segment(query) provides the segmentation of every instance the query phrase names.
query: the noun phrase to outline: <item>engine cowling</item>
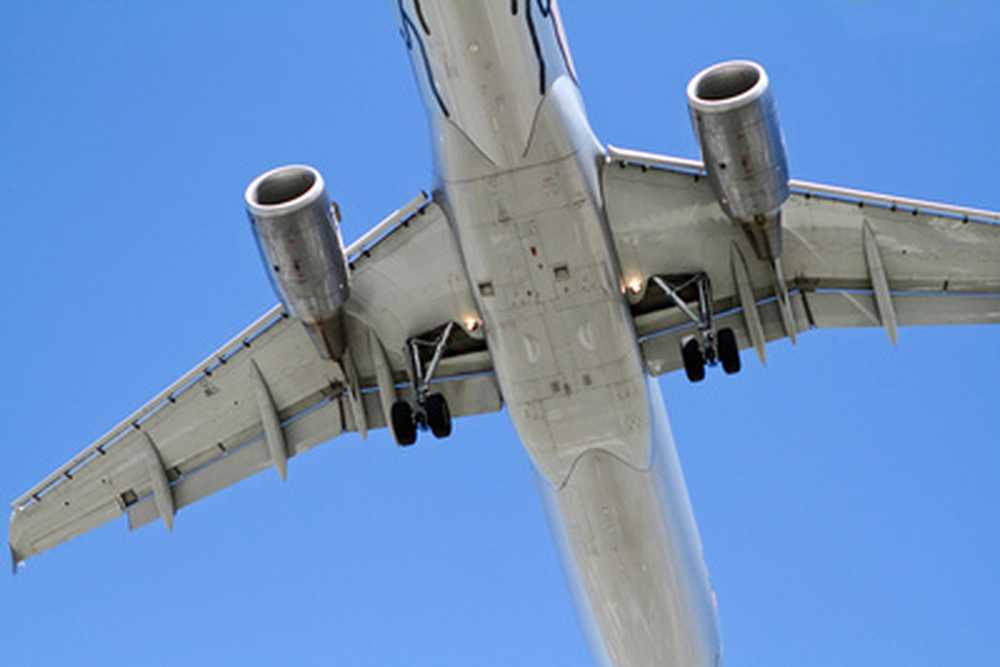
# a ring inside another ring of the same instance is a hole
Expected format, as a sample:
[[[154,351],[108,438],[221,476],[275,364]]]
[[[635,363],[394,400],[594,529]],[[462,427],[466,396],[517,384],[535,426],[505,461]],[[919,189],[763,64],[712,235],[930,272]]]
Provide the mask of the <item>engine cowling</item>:
[[[751,61],[739,60],[716,64],[698,73],[688,84],[687,95],[693,127],[700,144],[709,180],[723,210],[732,220],[766,233],[768,249],[758,248],[758,254],[780,255],[779,212],[790,194],[787,156],[767,73],[761,65]]]
[[[344,349],[342,308],[350,296],[349,273],[337,217],[331,207],[322,176],[315,168],[303,165],[290,165],[277,168],[260,175],[250,183],[245,192],[245,203],[255,238],[272,285],[288,313],[305,323],[323,357],[339,359]]]

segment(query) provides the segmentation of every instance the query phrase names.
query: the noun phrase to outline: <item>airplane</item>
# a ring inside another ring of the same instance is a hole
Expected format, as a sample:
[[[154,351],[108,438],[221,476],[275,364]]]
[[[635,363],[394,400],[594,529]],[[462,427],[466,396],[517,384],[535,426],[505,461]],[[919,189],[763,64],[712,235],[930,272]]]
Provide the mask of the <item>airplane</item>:
[[[997,214],[789,180],[765,71],[753,62],[728,63],[703,71],[688,88],[706,164],[603,146],[588,129],[556,3],[513,3],[510,7],[410,2],[400,5],[402,31],[435,128],[437,174],[431,197],[421,195],[341,252],[336,207],[329,207],[318,172],[300,165],[265,173],[248,188],[248,209],[282,303],[129,418],[15,502],[10,542],[15,563],[124,512],[134,527],[159,519],[170,526],[177,509],[269,466],[284,477],[288,459],[340,433],[387,426],[403,447],[418,436],[448,437],[450,418],[507,408],[549,491],[545,496],[600,659],[613,664],[715,664],[720,660],[717,622],[698,541],[653,373],[683,372],[693,381],[740,370],[737,346],[766,357],[766,343],[817,328],[878,325],[893,339],[897,326],[920,323],[997,322]],[[749,203],[776,196],[779,206],[748,217],[738,208],[745,193],[726,179],[733,164],[765,180]],[[745,123],[734,134],[760,140],[735,163],[726,158],[729,121]],[[748,107],[734,107],[712,87],[733,82]],[[492,118],[482,111],[486,98],[505,102]],[[633,567],[617,570],[606,561],[611,554]],[[722,123],[719,146],[710,142],[714,122]],[[734,109],[764,119],[749,124]],[[438,261],[430,267],[414,259],[428,256]],[[398,286],[396,274],[416,282]]]

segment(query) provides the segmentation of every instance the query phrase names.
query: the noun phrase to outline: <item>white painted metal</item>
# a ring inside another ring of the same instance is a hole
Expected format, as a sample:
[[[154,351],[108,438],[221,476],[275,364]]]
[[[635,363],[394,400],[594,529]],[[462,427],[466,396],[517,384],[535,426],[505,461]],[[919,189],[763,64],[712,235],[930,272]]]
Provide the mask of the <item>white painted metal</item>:
[[[799,330],[792,312],[788,285],[784,275],[783,261],[780,259],[774,259],[770,264],[772,282],[782,318],[786,334],[793,345],[797,344],[797,335]]]
[[[865,220],[863,224],[863,245],[866,262],[872,286],[873,293],[878,309],[880,321],[890,340],[895,345],[897,341],[897,319],[887,278],[875,234],[869,222]]]
[[[423,1],[420,8],[434,40],[422,29],[414,1],[402,2],[403,26],[433,128],[432,135],[441,190],[435,195],[447,203],[471,285],[490,285],[475,294],[498,379],[517,432],[539,472],[553,523],[561,539],[567,570],[576,574],[581,612],[591,621],[594,655],[622,667],[658,665],[715,666],[720,658],[718,631],[698,539],[679,469],[658,477],[651,466],[663,456],[674,457],[659,393],[647,380],[603,210],[598,167],[604,152],[587,122],[550,3],[492,3]],[[668,454],[653,454],[660,443]]]
[[[1000,262],[997,257],[1000,240],[1000,225],[905,210],[795,194],[783,208],[784,250],[782,261],[791,288],[869,290],[871,285],[863,247],[862,225],[866,220],[878,237],[882,264],[895,292],[920,291],[997,293],[1000,289]],[[618,163],[603,170],[604,196],[617,254],[627,275],[643,276],[708,272],[716,299],[737,293],[729,267],[732,243],[743,248],[752,285],[761,293],[774,292],[770,263],[757,259],[749,249],[744,233],[723,214],[705,178],[675,170],[645,168]]]
[[[865,248],[864,226],[877,235],[879,257],[899,327],[917,324],[990,323],[1000,322],[1000,224],[864,205],[845,200],[794,195],[784,207],[785,253],[782,262],[789,268],[790,308],[786,317],[778,307],[770,264],[747,252],[747,238],[721,211],[707,182],[696,171],[674,167],[666,169],[629,161],[612,163],[603,172],[603,186],[610,227],[624,274],[636,279],[661,274],[686,275],[705,271],[711,278],[717,313],[716,327],[733,327],[741,349],[754,346],[750,328],[750,285],[766,342],[787,336],[785,320],[801,333],[812,328],[883,326]],[[693,332],[685,316],[672,309],[641,314],[635,322],[648,367],[655,375],[682,367],[679,343]],[[741,276],[733,259],[734,247],[741,249],[747,276]]]
[[[1000,222],[1000,212],[954,205],[906,197],[882,194],[863,190],[836,186],[798,179],[790,179],[790,185],[793,190],[860,202],[868,202],[889,207],[903,208],[931,214],[942,214],[964,218],[994,222]],[[701,161],[612,146],[608,144],[607,153],[610,160],[704,172],[704,165]]]
[[[398,441],[391,419],[391,408],[397,397],[391,368],[383,347],[374,330],[369,329],[369,343],[381,407],[383,417],[394,439]]]
[[[352,298],[346,307],[348,313],[376,332],[394,368],[405,368],[407,364],[406,342],[410,337],[428,332],[449,321],[463,322],[470,318],[479,318],[455,235],[442,207],[429,201],[415,213],[402,219],[401,224],[379,236],[377,242],[366,246],[364,252],[356,255],[353,261]],[[354,361],[362,366],[361,373],[367,376],[363,358],[359,355]],[[482,337],[481,328],[473,337]]]
[[[245,350],[249,343],[283,320],[284,306],[276,304],[246,328],[116,425],[104,435],[13,501],[10,506],[15,511],[33,502],[59,484],[70,479],[75,470],[95,460],[129,434],[136,424],[141,423],[157,412],[174,403],[181,395],[206,377],[206,370],[213,372],[223,366],[221,362]],[[388,235],[410,216],[429,203],[426,193],[422,193],[378,223],[344,250],[348,257],[360,255],[372,242]],[[382,276],[372,275],[357,281],[354,297],[348,309],[355,317],[378,322],[380,331],[386,336],[392,332],[391,325],[378,315],[380,311],[359,305],[375,305],[369,295],[374,291],[386,298],[386,285],[378,284],[371,288],[367,285]],[[392,300],[394,319],[398,321],[400,314],[407,312],[403,304],[410,303],[413,316],[431,321],[444,315],[441,310],[425,300],[418,303],[408,296]],[[440,239],[434,238],[427,245],[438,250],[434,267],[450,267],[447,246],[442,246]],[[433,213],[428,218],[435,236],[440,229],[448,230],[442,219],[434,217]],[[455,273],[451,271],[439,276],[431,272],[428,282],[453,281]],[[468,289],[464,283],[459,289],[449,284],[446,294],[450,302],[457,298],[448,293]],[[455,317],[468,314],[470,306],[455,304]],[[432,296],[423,285],[418,285],[426,299]],[[405,333],[393,336],[401,341],[405,337]]]
[[[259,437],[247,441],[223,454],[216,452],[217,457],[171,484],[177,510],[181,509],[253,475],[273,467],[270,456]],[[284,427],[290,458],[298,456],[347,432],[356,431],[346,399],[327,400],[298,415]],[[446,397],[453,416],[458,417],[499,411],[503,405],[494,380],[489,374],[471,377],[457,378],[435,385],[435,389]],[[130,529],[136,529],[160,517],[153,504],[147,498],[127,507]],[[378,403],[378,397],[374,391],[363,394],[367,412],[370,416],[369,428],[381,428],[385,426]],[[102,522],[121,514],[118,510],[112,517],[101,517]],[[24,558],[38,552],[27,552]],[[78,525],[73,534],[81,532]]]
[[[702,556],[702,548],[657,380],[650,378],[645,384],[651,417],[651,460],[638,469],[602,449],[594,449],[580,457],[569,480],[556,488],[543,479],[539,481],[554,533],[565,558],[566,568],[598,662],[609,665],[721,665],[715,598]]]
[[[766,342],[760,316],[748,271],[745,258],[737,243],[732,243],[730,263],[734,281],[737,287],[737,292],[745,323],[748,332],[761,363],[766,365]]]
[[[267,312],[210,356],[198,364],[176,381],[123,420],[95,442],[73,457],[65,464],[12,502],[12,508],[16,510],[27,505],[61,481],[68,479],[67,474],[97,457],[106,448],[112,446],[131,429],[133,424],[140,423],[151,414],[159,409],[196,381],[204,376],[204,371],[218,366],[220,358],[224,358],[244,348],[245,342],[264,331],[281,318],[283,307],[278,303]]]
[[[287,479],[287,469],[288,451],[278,412],[264,377],[255,361],[251,359],[249,364],[250,368],[250,376],[259,410],[267,447],[274,465],[283,481]]]
[[[160,514],[150,512],[152,494],[142,454],[141,433],[151,433],[167,468],[182,475],[171,482],[177,509],[273,465],[260,434],[260,416],[247,365],[251,355],[263,369],[282,369],[267,381],[276,407],[289,417],[284,429],[289,458],[340,434],[342,422],[346,431],[359,430],[346,396],[336,394],[344,379],[334,363],[320,358],[301,324],[275,307],[155,398],[14,503],[9,535],[16,562],[24,560],[127,512],[133,528]],[[476,314],[453,236],[440,207],[429,201],[384,234],[355,259],[346,321],[364,391],[372,388],[375,373],[368,348],[369,328],[377,330],[395,374],[405,371],[404,340],[446,321],[460,321]],[[443,359],[438,368],[435,389],[446,396],[453,417],[498,410],[502,403],[494,377],[487,375],[492,367],[488,352],[480,351]],[[368,428],[381,428],[384,424],[375,391],[362,394]]]
[[[170,471],[168,481],[176,511],[275,464],[261,433],[261,419],[250,376],[250,354],[238,354],[145,421],[140,431],[132,427],[124,438],[43,496],[11,514],[9,537],[17,561],[22,561],[126,513],[133,529],[163,516],[154,502],[155,492],[147,465],[148,435],[156,444],[163,469]],[[252,341],[252,356],[263,369],[281,368],[281,373],[269,373],[269,390],[284,418],[282,427],[289,459],[343,433],[358,430],[345,394],[330,385],[339,377],[333,364],[320,358],[300,322],[283,318]],[[502,404],[487,354],[478,352],[442,360],[434,390],[444,395],[455,417],[500,410]],[[385,426],[374,383],[368,380],[362,393],[369,429]],[[353,329],[351,342],[365,351],[359,341],[367,341],[367,328]],[[366,361],[364,378],[372,378],[371,364]]]
[[[149,434],[145,433],[141,441],[146,445],[144,456],[147,471],[152,489],[154,505],[168,530],[172,530],[174,517],[176,510],[173,495],[167,478],[162,460],[155,444]]]
[[[347,246],[345,254],[348,258],[353,257],[363,252],[366,247],[390,231],[428,202],[429,198],[426,192],[421,192],[405,205],[394,211],[366,232],[354,242]]]
[[[353,351],[349,350],[339,362],[342,376],[346,385],[346,393],[356,428],[362,439],[367,439],[368,429],[368,417],[362,397],[359,376],[354,363]]]

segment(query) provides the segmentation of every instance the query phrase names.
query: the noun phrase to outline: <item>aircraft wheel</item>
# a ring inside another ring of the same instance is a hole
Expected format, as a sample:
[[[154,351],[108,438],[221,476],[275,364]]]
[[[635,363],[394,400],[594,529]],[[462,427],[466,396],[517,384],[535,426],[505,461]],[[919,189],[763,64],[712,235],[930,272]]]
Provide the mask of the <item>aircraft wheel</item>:
[[[740,354],[737,340],[733,330],[728,327],[719,331],[717,338],[718,355],[721,363],[726,374],[732,375],[739,372],[741,368]]]
[[[399,400],[392,405],[390,418],[398,446],[408,446],[412,445],[416,442],[417,434],[417,429],[411,405],[407,401]]]
[[[440,438],[446,438],[452,433],[452,424],[450,412],[446,401],[443,395],[439,394],[432,394],[426,397],[424,405],[427,417],[427,424],[435,437]]]
[[[694,383],[704,380],[705,376],[705,359],[698,341],[696,338],[691,338],[682,347],[682,357],[686,374],[689,380]]]

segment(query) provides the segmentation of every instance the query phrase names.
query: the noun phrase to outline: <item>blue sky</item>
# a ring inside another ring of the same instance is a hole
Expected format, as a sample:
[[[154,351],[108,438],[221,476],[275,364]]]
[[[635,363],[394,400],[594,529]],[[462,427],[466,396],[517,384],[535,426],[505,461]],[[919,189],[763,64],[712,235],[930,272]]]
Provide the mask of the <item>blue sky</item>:
[[[0,189],[5,247],[0,293],[6,307],[0,342],[7,353],[2,390],[0,497],[12,499],[205,356],[274,302],[242,211],[241,192],[253,175],[284,162],[316,164],[343,208],[349,240],[431,182],[426,123],[396,26],[393,3],[61,3],[41,1],[8,5],[0,30]],[[584,665],[588,654],[541,508],[530,466],[505,414],[459,423],[452,440],[399,451],[384,434],[343,438],[291,463],[287,484],[266,473],[179,514],[173,536],[157,524],[132,535],[118,522],[32,561],[20,576],[0,579],[0,630],[6,664],[471,665]],[[881,331],[820,332],[771,347],[767,369],[745,354],[743,374],[691,386],[675,375],[662,381],[719,600],[727,665],[986,664],[995,660],[1000,460],[1000,328],[905,329],[894,349]],[[801,178],[999,209],[996,112],[1000,98],[998,15],[993,3],[826,1],[807,3],[563,3],[564,19],[593,124],[602,141],[695,157],[684,101],[685,82],[703,66],[730,57],[753,57],[769,68],[779,104],[793,173]]]

